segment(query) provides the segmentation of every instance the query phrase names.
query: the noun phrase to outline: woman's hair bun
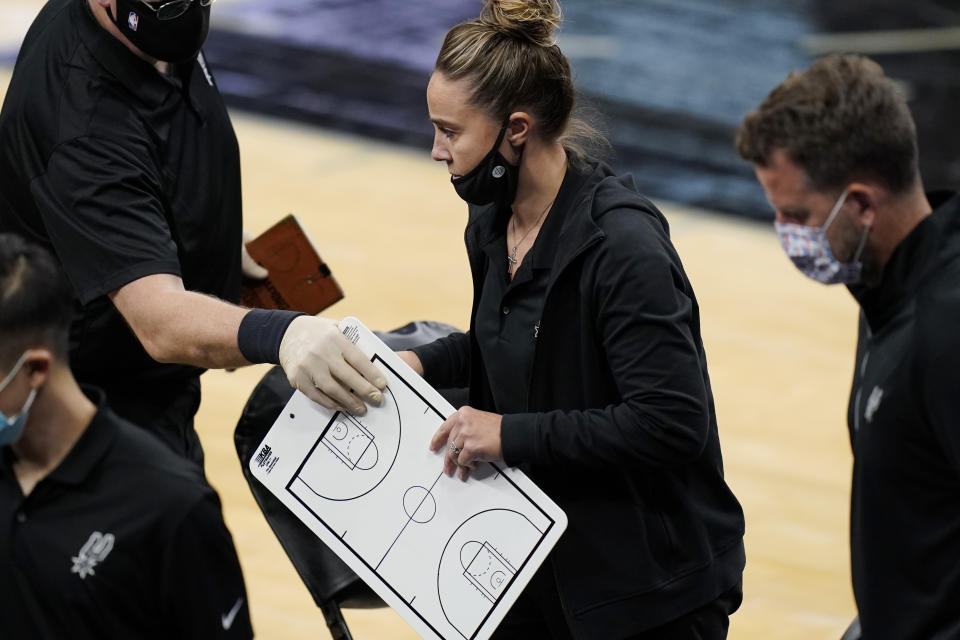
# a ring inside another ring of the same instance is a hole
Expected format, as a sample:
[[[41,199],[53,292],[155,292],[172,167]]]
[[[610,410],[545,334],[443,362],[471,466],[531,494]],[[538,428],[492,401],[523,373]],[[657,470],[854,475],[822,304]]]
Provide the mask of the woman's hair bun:
[[[486,0],[480,16],[481,21],[513,37],[523,38],[539,46],[549,47],[555,45],[554,32],[560,27],[562,20],[562,12],[556,0]]]

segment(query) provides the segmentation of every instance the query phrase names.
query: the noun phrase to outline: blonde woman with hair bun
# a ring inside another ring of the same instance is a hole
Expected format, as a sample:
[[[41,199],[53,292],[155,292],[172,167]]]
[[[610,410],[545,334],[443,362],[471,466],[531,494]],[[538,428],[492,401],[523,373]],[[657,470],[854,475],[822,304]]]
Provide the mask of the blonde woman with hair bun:
[[[465,239],[475,290],[469,331],[399,354],[435,387],[469,386],[469,402],[442,425],[429,445],[445,452],[444,471],[466,480],[476,462],[502,460],[527,472],[567,513],[569,528],[494,635],[494,639],[722,639],[741,600],[744,519],[741,507],[725,481],[696,297],[669,237],[667,221],[628,176],[619,177],[585,150],[584,139],[571,132],[589,130],[572,118],[575,96],[570,67],[554,36],[561,23],[560,6],[551,0],[487,0],[478,18],[456,25],[446,35],[427,89],[428,114],[436,129],[432,157],[446,165],[454,189],[469,205]]]

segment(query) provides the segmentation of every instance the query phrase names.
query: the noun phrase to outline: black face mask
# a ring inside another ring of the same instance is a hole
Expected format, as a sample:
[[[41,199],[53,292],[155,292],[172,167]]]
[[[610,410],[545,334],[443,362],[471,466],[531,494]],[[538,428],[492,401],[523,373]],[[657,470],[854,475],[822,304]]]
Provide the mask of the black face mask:
[[[515,198],[519,179],[519,164],[515,166],[508,163],[498,150],[506,131],[506,125],[503,126],[492,149],[470,172],[459,178],[450,178],[458,195],[469,204],[482,205],[494,203],[502,207],[510,206]]]
[[[162,61],[177,63],[190,61],[196,56],[206,39],[209,29],[210,5],[201,6],[199,0],[195,0],[183,14],[171,20],[160,20],[155,11],[136,0],[116,0],[117,15],[111,17],[121,32],[130,42],[147,55]]]

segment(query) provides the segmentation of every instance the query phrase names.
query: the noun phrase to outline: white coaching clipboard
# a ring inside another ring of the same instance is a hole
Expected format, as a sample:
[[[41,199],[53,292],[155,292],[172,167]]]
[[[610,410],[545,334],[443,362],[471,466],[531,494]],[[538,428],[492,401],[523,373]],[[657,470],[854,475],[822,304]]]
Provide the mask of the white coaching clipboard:
[[[480,463],[466,482],[442,474],[443,452],[429,452],[430,437],[455,409],[354,317],[341,321],[340,328],[386,375],[388,384],[381,407],[369,407],[365,416],[327,410],[296,391],[250,461],[252,473],[424,638],[442,640],[487,640],[567,527],[566,515],[524,473],[499,463]]]

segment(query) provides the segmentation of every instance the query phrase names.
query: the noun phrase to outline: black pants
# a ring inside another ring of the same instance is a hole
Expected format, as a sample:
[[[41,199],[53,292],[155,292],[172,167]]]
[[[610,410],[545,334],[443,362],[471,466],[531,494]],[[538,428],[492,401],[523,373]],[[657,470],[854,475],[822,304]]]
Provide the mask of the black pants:
[[[173,384],[161,386],[149,386],[132,389],[116,386],[106,387],[107,404],[116,414],[134,424],[151,432],[179,455],[195,462],[203,469],[204,456],[201,444],[194,427],[194,417],[200,405],[201,390],[199,377],[193,377]]]
[[[491,640],[527,640],[533,638],[547,640],[574,640],[566,621],[555,585],[550,574],[549,563],[545,565],[534,577],[491,638]],[[737,584],[714,600],[693,611],[665,624],[619,640],[726,640],[729,624],[729,616],[738,609],[742,601],[742,584]]]

